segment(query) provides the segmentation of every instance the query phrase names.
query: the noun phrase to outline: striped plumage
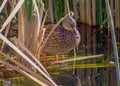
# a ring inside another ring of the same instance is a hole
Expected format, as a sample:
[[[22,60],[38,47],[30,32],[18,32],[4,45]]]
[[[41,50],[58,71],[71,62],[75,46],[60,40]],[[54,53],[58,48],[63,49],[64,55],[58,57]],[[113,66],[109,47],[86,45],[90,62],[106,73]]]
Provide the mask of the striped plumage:
[[[48,40],[43,50],[42,51],[47,54],[57,55],[59,54],[63,54],[68,52],[74,48],[77,47],[80,41],[80,35],[77,29],[76,28],[76,24],[75,20],[71,17],[67,17],[63,22],[63,24],[58,26],[51,35]],[[52,29],[54,25],[52,24],[50,24],[45,27],[46,29],[45,35],[44,37],[46,38]]]

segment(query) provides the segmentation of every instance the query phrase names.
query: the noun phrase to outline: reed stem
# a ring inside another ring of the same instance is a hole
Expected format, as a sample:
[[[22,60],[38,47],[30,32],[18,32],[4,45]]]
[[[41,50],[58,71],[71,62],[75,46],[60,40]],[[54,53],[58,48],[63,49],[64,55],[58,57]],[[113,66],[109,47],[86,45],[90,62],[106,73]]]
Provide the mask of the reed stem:
[[[115,34],[113,21],[110,7],[109,2],[108,0],[105,0],[105,2],[107,10],[108,17],[110,17],[109,23],[110,23],[111,32],[112,42],[113,46],[113,50],[115,58],[115,62],[117,63],[115,63],[116,67],[117,81],[118,86],[120,86],[120,73],[119,60],[118,52],[117,47]]]

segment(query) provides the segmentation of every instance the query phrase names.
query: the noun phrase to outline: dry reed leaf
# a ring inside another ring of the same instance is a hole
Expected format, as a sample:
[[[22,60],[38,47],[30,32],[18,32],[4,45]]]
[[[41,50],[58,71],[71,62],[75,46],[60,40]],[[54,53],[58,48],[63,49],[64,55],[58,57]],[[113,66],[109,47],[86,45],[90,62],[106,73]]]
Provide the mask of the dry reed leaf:
[[[49,80],[53,85],[57,86],[55,82],[47,75],[45,75],[47,74],[42,71],[44,70],[42,70],[30,59],[29,58],[28,56],[27,56],[21,51],[12,43],[0,33],[0,38],[14,50],[20,55],[28,62],[35,68],[39,71],[37,72],[39,72]]]
[[[1,6],[0,7],[0,14],[3,9],[8,0],[4,0]]]
[[[11,24],[11,20],[7,26],[6,25],[5,37],[7,37],[10,29]],[[13,10],[16,3],[15,0],[13,3],[10,1],[7,2],[10,4],[10,9],[11,7],[10,12]],[[3,50],[5,43],[3,42],[2,41],[1,50]]]
[[[41,43],[43,40],[44,33],[43,35],[44,31],[42,30],[45,30],[44,27],[47,15],[48,11],[45,11],[45,15],[42,22],[40,29],[39,36],[38,35],[38,40],[41,46]]]
[[[1,33],[5,28],[15,15],[21,7],[25,0],[20,0],[16,6],[11,13],[4,23],[1,29],[0,30]]]
[[[91,59],[95,58],[99,58],[103,56],[103,54],[99,55],[95,55],[89,56],[83,56],[71,59],[63,60],[59,60],[59,63],[63,63],[75,61],[79,61]],[[54,63],[53,61],[52,63]]]
[[[49,11],[45,11],[45,15],[42,22],[40,29],[39,35],[38,38],[38,43],[39,41],[38,47],[39,47],[37,51],[38,53],[38,58],[39,58],[41,50],[41,48],[40,47],[43,41],[44,36],[45,34],[46,28],[44,28],[45,22],[47,16],[47,12]]]
[[[44,83],[35,78],[34,77],[23,70],[22,70],[15,66],[10,64],[10,63],[7,62],[1,59],[0,58],[0,63],[1,63],[9,67],[10,68],[11,68],[20,73],[33,80],[39,84],[45,86],[43,85],[47,86],[49,86]]]
[[[37,34],[38,37],[40,26],[42,18],[41,20],[40,17],[40,16],[38,8],[36,1],[37,0],[33,0],[34,6],[35,4],[35,9],[37,13],[38,19],[37,17],[38,21],[38,22],[37,26],[38,24],[37,31],[38,29]]]
[[[66,2],[68,14],[70,12],[69,1],[68,0],[65,0]]]
[[[22,64],[17,61],[13,59],[12,58],[1,51],[0,50],[0,54],[7,58],[8,60],[17,65],[17,68],[18,66],[20,70],[21,69],[32,75],[34,77],[40,80],[39,82],[43,81],[41,82],[43,82],[49,85],[50,85],[50,82],[49,82],[39,75],[32,71]],[[41,85],[42,85],[43,84],[41,84]],[[40,84],[40,83],[39,83],[39,84]]]
[[[43,16],[44,7],[44,3],[42,1],[41,4],[40,13],[39,11],[40,15],[40,22],[39,23],[41,24]],[[38,31],[38,35],[39,37],[39,33]],[[40,29],[40,28],[39,27],[39,29]]]
[[[38,60],[31,52],[26,46],[25,48],[25,45],[16,38],[12,38],[12,40],[16,46],[17,45],[19,48],[20,46],[20,50],[21,49],[27,53],[27,54],[31,56],[31,57],[38,65],[39,66],[41,67],[46,74],[50,77],[49,73],[47,71],[44,67]]]
[[[0,38],[7,44],[12,48],[20,55],[34,67],[44,76],[54,85],[57,86],[55,82],[47,75],[32,61],[30,60],[32,59],[30,59],[21,51],[13,44],[6,38],[0,33]],[[1,29],[0,30],[1,33],[5,28],[15,15],[21,7],[25,0],[20,0],[14,9],[4,23]],[[35,0],[32,1],[34,2]]]
[[[10,29],[11,23],[12,22],[10,22],[6,28],[5,35],[6,38]],[[1,50],[3,50],[5,43],[3,42],[2,41]]]

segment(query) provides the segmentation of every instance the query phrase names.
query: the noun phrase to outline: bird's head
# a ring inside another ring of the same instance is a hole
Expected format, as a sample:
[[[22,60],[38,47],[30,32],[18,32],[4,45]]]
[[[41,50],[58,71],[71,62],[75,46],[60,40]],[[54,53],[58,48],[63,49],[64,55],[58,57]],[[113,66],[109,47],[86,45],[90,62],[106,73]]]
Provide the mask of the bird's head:
[[[76,22],[72,17],[68,17],[64,19],[62,25],[63,26],[65,30],[67,30],[71,32],[73,32],[74,29],[76,29]]]

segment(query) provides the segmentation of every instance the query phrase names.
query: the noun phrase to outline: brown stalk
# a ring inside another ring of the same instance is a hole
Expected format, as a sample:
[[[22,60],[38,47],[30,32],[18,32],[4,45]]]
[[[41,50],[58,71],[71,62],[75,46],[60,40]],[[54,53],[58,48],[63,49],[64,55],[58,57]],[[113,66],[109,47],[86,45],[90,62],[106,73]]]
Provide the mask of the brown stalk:
[[[29,55],[30,55],[33,60],[37,63],[40,68],[42,68],[43,71],[50,77],[49,73],[47,71],[43,66],[38,60],[37,58],[36,60],[36,58],[26,46],[25,48],[25,45],[16,38],[11,39],[15,42],[15,45],[19,46],[19,47]]]
[[[7,62],[1,59],[0,58],[0,63],[4,64],[5,65],[10,68],[11,68],[20,73],[31,79],[32,79],[38,83],[40,84],[38,81],[34,80],[32,76],[29,74],[15,66],[10,64]],[[31,76],[32,78],[29,77]]]
[[[103,54],[99,55],[86,56],[82,57],[84,56],[80,57],[71,59],[63,60],[59,60],[59,63],[65,63],[75,61],[88,60],[88,59],[99,58],[103,56]],[[55,62],[52,62],[53,65]]]
[[[14,50],[20,55],[34,67],[39,71],[37,72],[39,72],[44,76],[52,83],[56,86],[57,86],[55,82],[45,73],[44,72],[44,71],[37,66],[32,60],[19,49],[12,43],[0,33],[0,36],[1,40],[2,40],[6,43]]]
[[[11,23],[10,21],[6,28],[5,35],[6,38],[8,34],[10,29]],[[10,9],[11,7],[10,11],[11,13],[14,8],[14,6],[16,2],[14,1],[12,4],[9,0],[8,2],[10,5]],[[1,48],[1,50],[3,50],[5,43],[3,41]],[[8,14],[9,14],[9,13],[8,12]]]
[[[10,29],[11,21],[6,28],[5,36],[6,38],[8,34]],[[6,42],[2,42],[1,49],[2,50],[3,50],[5,43]]]
[[[53,85],[41,76],[32,71],[26,67],[22,64],[13,59],[1,51],[0,52],[1,56],[2,55],[12,62],[17,65],[18,68],[19,66],[19,71],[17,72],[21,73],[20,70],[20,69],[24,71],[27,71],[25,72],[36,78],[37,79],[38,79],[44,83],[45,83],[49,86],[51,86]],[[9,63],[8,62],[8,64],[9,64]],[[12,67],[12,69],[13,69],[13,68]],[[14,70],[15,70],[15,69],[14,68]],[[22,74],[23,74],[23,73],[22,72]]]
[[[47,16],[47,12],[49,11],[45,11],[45,15],[41,25],[39,35],[38,40],[39,42],[38,47],[39,47],[37,51],[38,53],[38,57],[39,59],[41,49],[40,48],[41,43],[43,42],[43,38],[45,33],[46,28],[44,28],[45,22]]]
[[[67,9],[68,13],[70,13],[69,1],[68,0],[64,0],[66,1]]]
[[[43,35],[44,24],[45,26],[45,21],[47,16],[48,10],[47,11],[43,10],[45,11],[45,15],[41,25],[39,34],[38,41],[41,42],[43,38],[42,38],[44,34]]]

